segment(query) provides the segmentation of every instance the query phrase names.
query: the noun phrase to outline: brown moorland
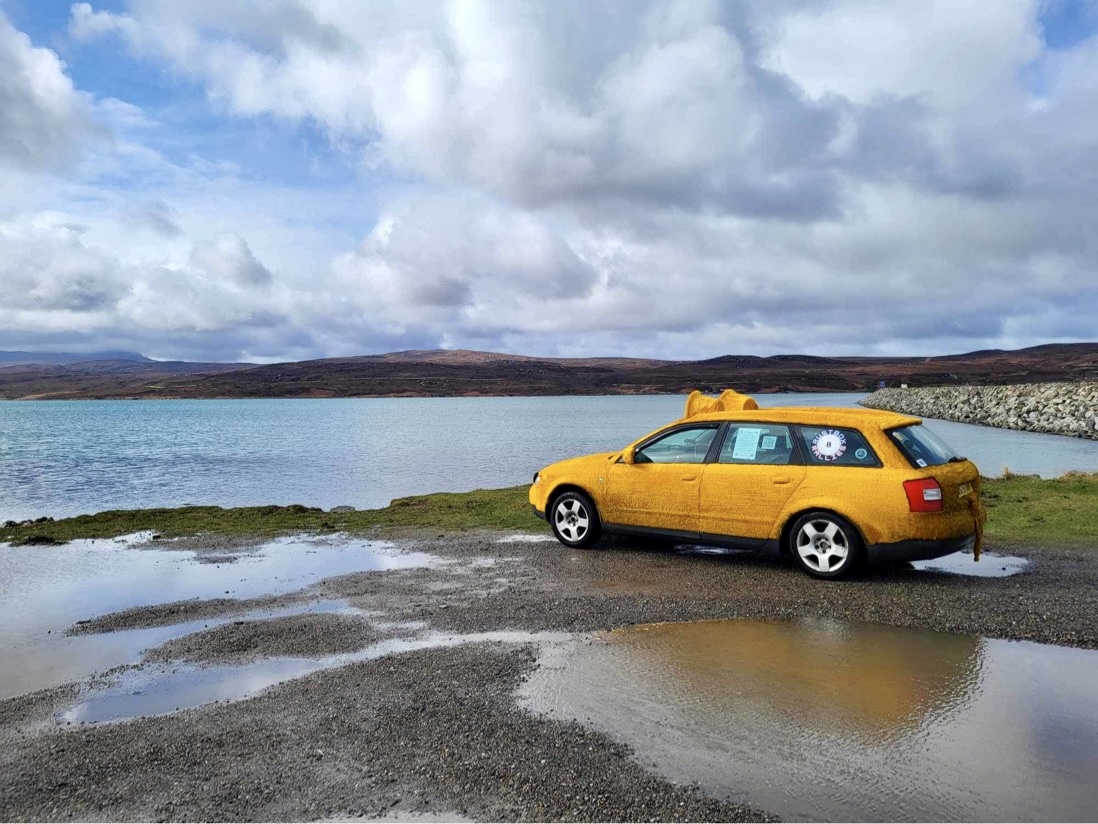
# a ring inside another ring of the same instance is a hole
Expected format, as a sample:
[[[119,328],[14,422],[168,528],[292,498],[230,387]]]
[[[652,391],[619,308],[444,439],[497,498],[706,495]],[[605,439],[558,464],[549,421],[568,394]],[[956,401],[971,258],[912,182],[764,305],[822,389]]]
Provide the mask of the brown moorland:
[[[0,399],[270,398],[343,397],[518,396],[684,393],[696,388],[711,392],[731,386],[748,393],[872,390],[882,381],[890,385],[1010,384],[1098,379],[1098,343],[1047,344],[1020,350],[989,350],[935,357],[825,357],[792,354],[771,356],[727,355],[699,361],[672,361],[631,358],[548,358],[463,350],[414,350],[378,355],[282,363],[268,365],[102,360],[63,364],[21,363],[0,366]]]

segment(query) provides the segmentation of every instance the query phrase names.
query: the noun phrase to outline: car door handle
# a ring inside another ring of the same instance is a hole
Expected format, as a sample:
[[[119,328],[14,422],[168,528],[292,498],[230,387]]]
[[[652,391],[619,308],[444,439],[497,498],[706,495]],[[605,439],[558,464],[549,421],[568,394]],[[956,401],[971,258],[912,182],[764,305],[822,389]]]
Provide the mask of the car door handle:
[[[697,475],[685,475],[687,476],[682,476],[681,481],[688,482],[693,481],[697,479]]]
[[[790,483],[791,479],[788,477],[775,477],[771,479],[771,483],[778,485],[784,485]]]

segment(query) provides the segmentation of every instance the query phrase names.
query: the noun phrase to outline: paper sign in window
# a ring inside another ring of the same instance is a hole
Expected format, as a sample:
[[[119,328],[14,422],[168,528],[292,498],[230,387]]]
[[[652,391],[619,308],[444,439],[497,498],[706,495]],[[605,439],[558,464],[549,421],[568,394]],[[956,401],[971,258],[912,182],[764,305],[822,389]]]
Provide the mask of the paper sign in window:
[[[755,460],[759,443],[762,432],[761,428],[740,428],[737,432],[735,443],[732,456],[733,460]]]
[[[769,435],[762,438],[761,447],[764,451],[773,450],[776,448],[777,438],[776,436]]]

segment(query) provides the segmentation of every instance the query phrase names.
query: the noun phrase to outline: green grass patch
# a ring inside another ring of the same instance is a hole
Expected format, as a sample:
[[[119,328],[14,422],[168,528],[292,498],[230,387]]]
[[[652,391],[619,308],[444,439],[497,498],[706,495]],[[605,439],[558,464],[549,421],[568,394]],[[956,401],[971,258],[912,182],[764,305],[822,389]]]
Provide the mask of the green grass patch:
[[[1071,473],[1056,479],[1043,480],[1035,476],[1020,476],[1007,472],[1002,478],[981,480],[981,494],[988,511],[985,535],[989,541],[1011,543],[1061,543],[1098,545],[1098,473]]]
[[[419,528],[457,531],[470,529],[542,531],[546,528],[531,512],[527,500],[527,485],[462,493],[440,493],[396,499],[387,508],[343,513],[331,513],[298,505],[235,508],[205,507],[111,511],[54,521],[0,529],[0,542],[24,543],[64,541],[80,538],[108,538],[147,530],[166,537],[202,534],[271,536],[293,532],[360,532],[380,529]],[[982,496],[989,512],[985,535],[990,542],[1098,544],[1098,474],[1073,473],[1057,479],[1042,480],[1034,476],[1007,475],[982,481]]]
[[[44,543],[82,538],[109,538],[141,531],[151,531],[166,538],[202,534],[271,536],[299,531],[322,532],[331,531],[358,532],[380,528],[420,527],[450,531],[470,529],[521,530],[535,531],[545,527],[531,512],[527,499],[527,485],[501,489],[481,490],[465,493],[440,493],[396,499],[384,509],[334,513],[299,505],[231,508],[196,506],[166,509],[119,510],[0,529],[0,542],[27,543]]]

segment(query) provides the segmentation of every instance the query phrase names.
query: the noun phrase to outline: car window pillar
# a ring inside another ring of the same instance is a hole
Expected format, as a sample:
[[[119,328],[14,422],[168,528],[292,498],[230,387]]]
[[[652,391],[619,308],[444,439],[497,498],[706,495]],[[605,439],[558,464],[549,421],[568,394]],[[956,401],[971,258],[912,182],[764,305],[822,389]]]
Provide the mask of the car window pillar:
[[[720,452],[723,447],[723,443],[729,429],[729,422],[722,422],[718,428],[718,430],[711,442],[703,463],[708,464],[717,462]]]

